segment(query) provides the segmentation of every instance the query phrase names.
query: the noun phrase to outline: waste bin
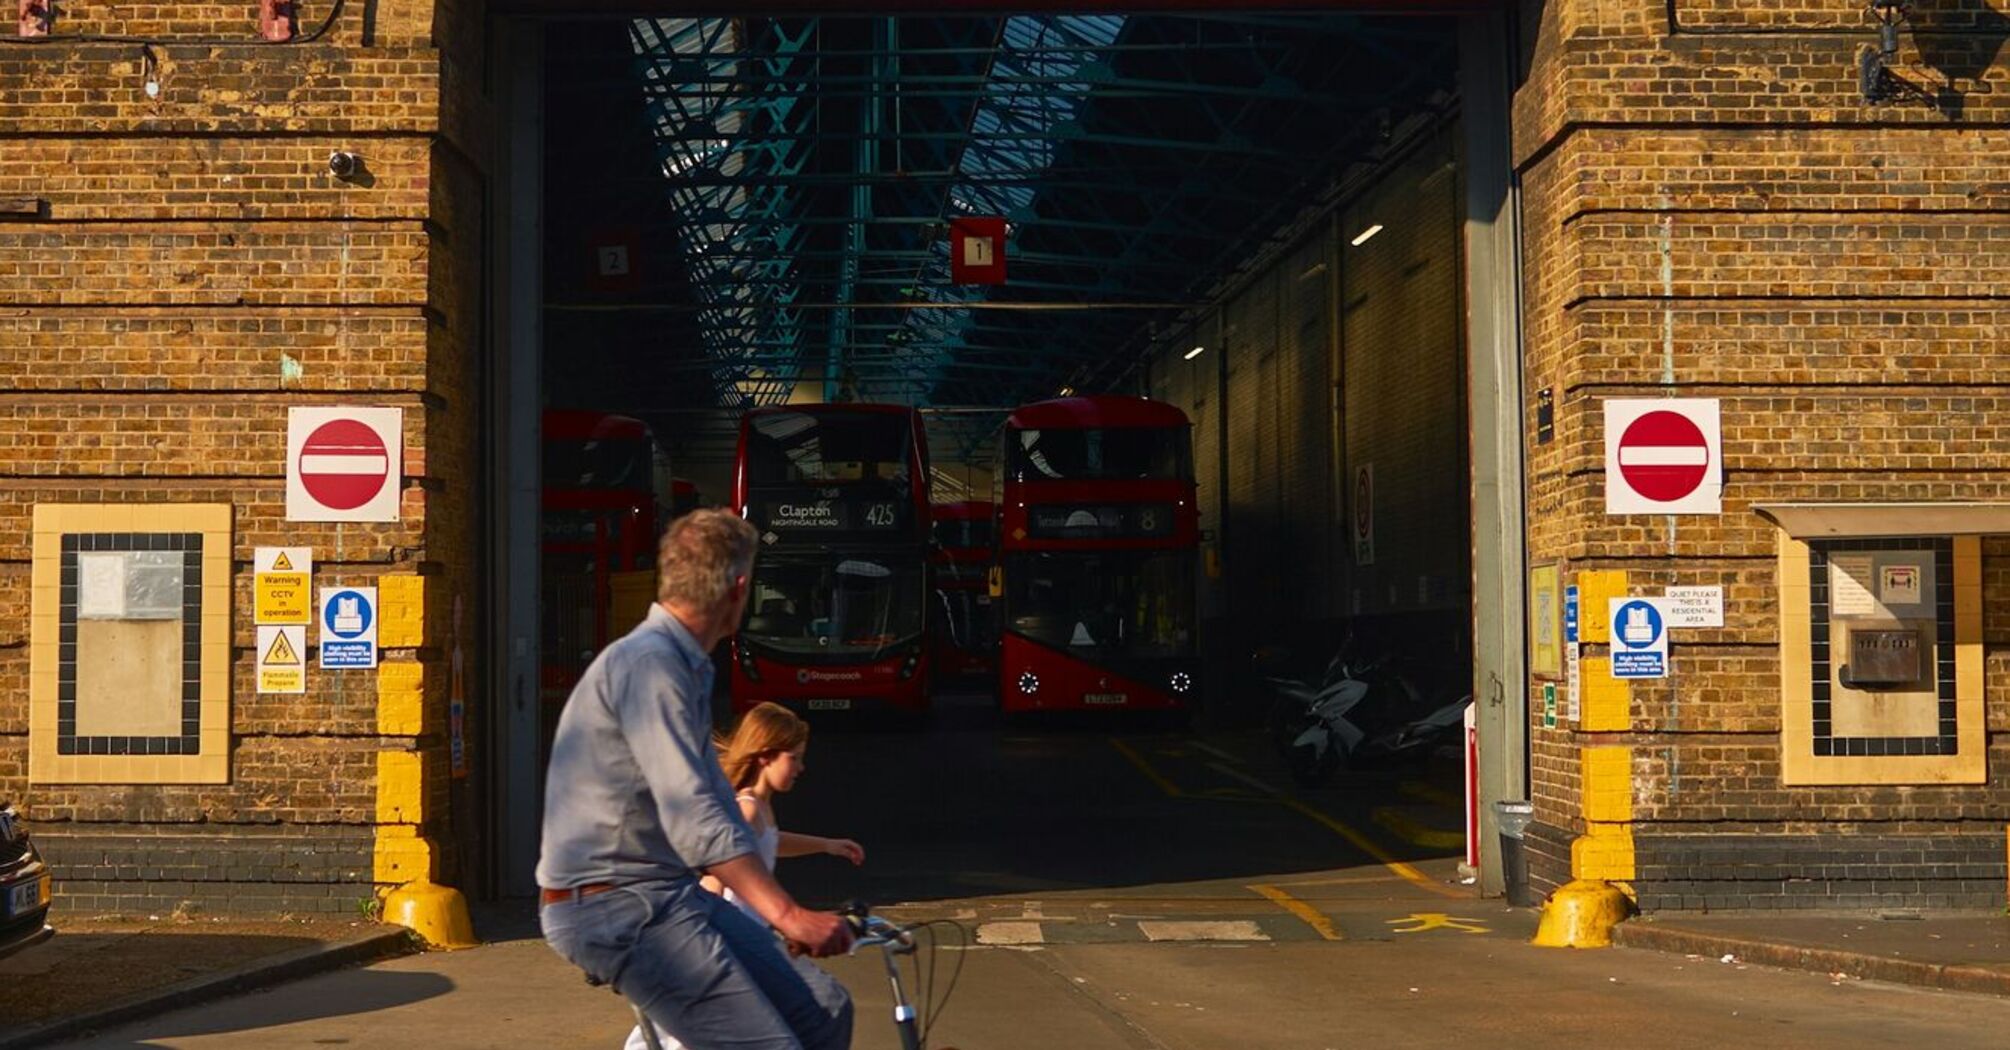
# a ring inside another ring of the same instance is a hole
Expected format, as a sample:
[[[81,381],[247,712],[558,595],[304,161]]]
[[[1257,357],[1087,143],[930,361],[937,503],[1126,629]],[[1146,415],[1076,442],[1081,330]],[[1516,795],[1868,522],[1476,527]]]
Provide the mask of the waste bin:
[[[1524,832],[1533,815],[1533,805],[1530,801],[1503,800],[1494,802],[1501,850],[1501,864],[1507,901],[1511,906],[1526,907],[1535,903],[1530,897],[1527,859],[1524,847]]]

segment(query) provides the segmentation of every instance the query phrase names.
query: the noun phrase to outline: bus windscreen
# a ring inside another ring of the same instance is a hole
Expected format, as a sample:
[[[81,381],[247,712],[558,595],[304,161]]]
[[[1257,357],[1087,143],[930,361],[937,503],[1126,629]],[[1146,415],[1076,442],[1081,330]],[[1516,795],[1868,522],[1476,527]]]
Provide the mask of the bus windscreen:
[[[1190,437],[1187,428],[1113,428],[1105,429],[1023,429],[1012,433],[1008,440],[1012,481],[1135,480],[1181,479],[1191,477]]]
[[[765,412],[752,417],[747,434],[745,462],[749,482],[755,486],[800,484],[835,485],[864,481],[893,482],[905,488],[910,479],[909,421],[899,415],[817,416],[796,412]]]

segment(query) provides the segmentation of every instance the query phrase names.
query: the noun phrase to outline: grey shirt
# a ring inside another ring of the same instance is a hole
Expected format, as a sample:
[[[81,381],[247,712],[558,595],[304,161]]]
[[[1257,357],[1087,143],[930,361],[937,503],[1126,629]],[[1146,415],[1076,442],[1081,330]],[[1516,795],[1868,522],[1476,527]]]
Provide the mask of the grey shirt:
[[[646,621],[605,649],[587,668],[560,715],[549,764],[537,881],[545,888],[683,878],[757,849],[721,767],[712,743],[709,707],[714,668],[692,634],[660,605],[652,604]]]

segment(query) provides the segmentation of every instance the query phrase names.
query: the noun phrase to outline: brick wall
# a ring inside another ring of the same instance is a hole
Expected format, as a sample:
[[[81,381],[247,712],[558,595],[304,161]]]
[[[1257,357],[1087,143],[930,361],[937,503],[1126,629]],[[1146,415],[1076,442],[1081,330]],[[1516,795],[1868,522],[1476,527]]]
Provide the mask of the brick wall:
[[[2010,717],[2002,671],[2010,668],[2010,584],[2001,540],[1984,545],[1990,782],[1985,786],[1782,787],[1774,532],[1750,507],[1768,501],[2000,500],[2010,495],[2002,381],[2010,331],[1999,285],[2010,268],[2010,185],[2002,177],[2010,67],[1997,58],[2006,39],[1980,1],[1920,9],[1904,38],[1899,74],[1930,87],[1940,101],[1868,105],[1856,93],[1854,53],[1874,38],[1855,0],[1813,0],[1783,9],[1713,0],[1557,0],[1523,6],[1535,31],[1527,78],[1516,98],[1515,156],[1524,186],[1527,415],[1544,387],[1556,395],[1555,441],[1527,446],[1530,561],[1630,572],[1633,593],[1659,593],[1668,583],[1723,585],[1727,624],[1676,636],[1672,678],[1634,686],[1626,730],[1596,733],[1532,726],[1532,787],[1543,848],[1531,851],[1538,887],[1570,877],[1569,839],[1584,833],[1580,747],[1631,746],[1634,883],[1646,908],[2001,905]],[[1722,517],[1607,517],[1602,510],[1603,399],[1663,395],[1722,399],[1726,485]]]
[[[58,873],[59,907],[99,912],[171,907],[185,899],[218,910],[348,911],[374,891],[378,753],[418,750],[426,770],[423,831],[445,844],[477,823],[456,820],[444,759],[448,645],[454,596],[476,620],[477,354],[481,344],[486,132],[480,4],[400,2],[344,9],[317,40],[285,45],[259,43],[256,4],[61,4],[50,42],[0,49],[0,196],[40,198],[41,216],[0,221],[0,521],[0,792],[27,812]],[[207,786],[33,785],[26,776],[29,510],[41,502],[219,502],[235,507],[231,782]],[[255,694],[248,571],[253,546],[312,546],[319,584],[368,584],[384,573],[418,574],[428,581],[424,638],[386,652],[387,663],[419,662],[425,715],[418,724],[385,729],[374,674],[310,672],[305,696]],[[382,404],[405,409],[402,520],[387,524],[303,524],[284,521],[284,450],[289,405]],[[326,170],[336,149],[362,154],[365,174],[345,183]],[[151,38],[147,47],[75,39],[86,33]],[[302,5],[303,32],[317,28],[330,8]],[[441,876],[458,875],[457,850],[438,851]]]

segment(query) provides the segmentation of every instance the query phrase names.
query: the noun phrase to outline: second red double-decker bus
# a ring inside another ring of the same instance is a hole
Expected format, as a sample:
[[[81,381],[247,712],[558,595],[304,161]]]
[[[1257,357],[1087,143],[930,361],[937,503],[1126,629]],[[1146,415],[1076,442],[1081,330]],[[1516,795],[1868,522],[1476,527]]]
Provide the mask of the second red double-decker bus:
[[[888,708],[919,714],[928,708],[928,662],[925,644],[929,516],[926,436],[920,414],[910,407],[868,404],[818,404],[758,409],[741,420],[734,504],[759,532],[760,541],[746,617],[733,645],[732,696],[737,711],[767,700],[810,711]]]
[[[548,410],[542,414],[541,563],[542,623],[541,696],[545,735],[555,731],[557,714],[583,670],[608,642],[624,633],[642,619],[655,596],[655,545],[665,519],[663,501],[669,482],[666,460],[650,429],[640,419],[590,410]]]
[[[933,504],[933,544],[931,552],[933,580],[930,628],[934,669],[938,676],[991,676],[995,671],[997,636],[994,603],[987,590],[987,576],[995,560],[994,530],[995,504],[987,499]]]
[[[1006,712],[1095,708],[1182,709],[1199,685],[1195,576],[1199,537],[1189,420],[1175,406],[1131,396],[1070,397],[1022,406],[1006,422],[1001,453],[1000,550],[1003,631],[999,659],[999,701]]]

